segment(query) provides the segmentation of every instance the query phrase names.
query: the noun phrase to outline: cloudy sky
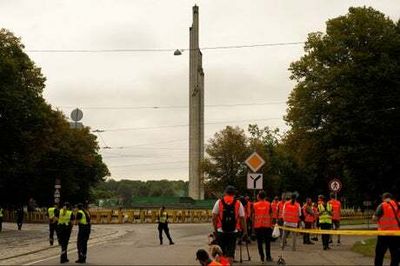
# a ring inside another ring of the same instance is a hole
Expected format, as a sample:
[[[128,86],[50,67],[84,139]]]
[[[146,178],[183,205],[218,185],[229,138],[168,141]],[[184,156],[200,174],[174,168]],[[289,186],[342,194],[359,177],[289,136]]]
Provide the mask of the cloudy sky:
[[[200,47],[213,47],[273,43],[304,42],[309,32],[324,31],[326,20],[346,13],[350,6],[372,6],[395,20],[399,19],[400,5],[398,0],[355,1],[307,0],[232,0],[228,1],[150,0],[0,0],[0,26],[10,30],[22,38],[28,54],[42,70],[47,79],[47,85],[44,96],[53,107],[61,110],[68,116],[74,108],[78,107],[84,111],[83,123],[93,129],[105,130],[99,137],[101,152],[115,179],[179,179],[188,180],[188,50],[180,56],[173,56],[174,49],[187,49],[193,4],[199,5],[200,21]],[[302,45],[279,46],[233,49],[203,50],[203,65],[205,73],[205,133],[206,139],[227,125],[237,125],[244,128],[250,123],[257,123],[262,126],[278,127],[284,132],[287,128],[282,118],[286,110],[286,100],[294,84],[289,78],[288,65],[303,55]],[[131,52],[93,52],[95,50],[109,50],[114,49],[159,49],[163,51]],[[80,53],[62,52],[40,52],[36,50],[88,50],[92,52]]]

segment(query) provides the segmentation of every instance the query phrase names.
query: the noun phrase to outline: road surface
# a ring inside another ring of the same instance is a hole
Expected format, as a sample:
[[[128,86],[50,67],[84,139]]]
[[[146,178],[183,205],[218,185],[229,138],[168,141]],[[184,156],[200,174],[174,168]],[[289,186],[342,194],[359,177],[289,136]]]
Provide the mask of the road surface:
[[[127,224],[123,225],[93,225],[94,232],[93,237],[89,242],[88,256],[87,260],[89,265],[199,265],[195,258],[196,249],[203,248],[208,250],[207,241],[207,235],[211,229],[210,224],[170,224],[171,234],[176,244],[171,246],[167,244],[159,245],[156,224]],[[373,258],[365,257],[350,251],[352,244],[357,240],[364,239],[359,237],[342,237],[342,246],[334,245],[330,251],[322,251],[321,240],[312,246],[302,245],[302,239],[298,239],[297,251],[291,251],[290,246],[284,253],[284,257],[288,265],[373,265]],[[4,252],[0,254],[0,264],[54,265],[59,263],[59,247],[54,247],[49,249],[15,257],[4,261]],[[32,246],[42,245],[47,246],[46,225],[31,225],[39,228],[34,235],[35,242],[31,240],[20,245],[13,243],[14,247],[34,249]],[[250,244],[251,261],[244,261],[243,265],[259,265],[259,259],[255,244]],[[76,265],[74,262],[77,258],[75,241],[70,246],[69,254],[70,264]],[[277,243],[272,243],[272,255],[275,260],[282,254]],[[243,248],[243,258],[247,260],[247,254]],[[16,231],[17,238],[24,232]],[[76,241],[76,234],[70,238]],[[275,261],[266,265],[276,265]],[[39,238],[40,233],[45,235]],[[5,243],[0,242],[3,248]]]

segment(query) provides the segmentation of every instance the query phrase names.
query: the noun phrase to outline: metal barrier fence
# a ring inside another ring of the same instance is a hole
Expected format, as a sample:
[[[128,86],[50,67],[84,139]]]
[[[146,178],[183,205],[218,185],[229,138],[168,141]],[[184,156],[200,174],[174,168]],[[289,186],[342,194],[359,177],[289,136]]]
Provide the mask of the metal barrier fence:
[[[90,209],[91,221],[94,224],[112,224],[135,223],[156,223],[159,209],[153,208],[142,208],[140,209]],[[169,222],[174,223],[210,223],[212,218],[211,210],[207,209],[169,209],[167,211],[169,218]],[[342,211],[342,221],[351,220],[362,220],[366,221],[372,219],[372,213],[360,212],[354,211],[352,212]],[[47,222],[46,211],[25,212],[24,217],[24,222],[37,223],[42,223]],[[4,217],[4,221],[12,222],[16,220],[15,212],[5,211]]]
[[[159,209],[143,209],[101,210],[92,209],[94,210],[90,210],[92,224],[112,224],[135,223],[156,223]],[[186,210],[176,210],[172,209],[167,211],[169,218],[169,222],[174,223],[207,223],[211,222],[212,215],[211,210],[190,209]],[[35,223],[42,223],[47,222],[46,211],[36,211],[32,212],[24,213],[24,222]],[[16,221],[15,213],[13,212],[5,211],[4,220],[10,222]]]

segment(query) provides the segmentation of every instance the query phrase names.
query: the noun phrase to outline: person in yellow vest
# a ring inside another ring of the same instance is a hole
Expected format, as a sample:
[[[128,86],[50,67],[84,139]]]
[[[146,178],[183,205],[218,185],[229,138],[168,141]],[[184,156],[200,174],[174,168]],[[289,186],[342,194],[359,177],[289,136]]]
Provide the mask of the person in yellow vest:
[[[389,193],[384,193],[382,196],[382,202],[377,208],[373,217],[374,220],[378,222],[378,230],[400,230],[399,212],[399,208],[396,202],[392,199],[392,195]],[[374,266],[381,266],[387,249],[389,249],[391,256],[391,266],[397,265],[398,266],[400,262],[400,256],[399,252],[400,242],[400,237],[396,236],[378,236],[377,241],[375,252],[375,257]]]
[[[71,205],[67,202],[65,202],[63,208],[59,210],[58,217],[56,214],[57,220],[57,228],[59,241],[61,248],[60,263],[64,263],[69,262],[67,254],[67,250],[70,237],[72,229],[74,218],[74,217],[73,213],[71,209]]]
[[[253,205],[253,210],[252,215],[253,225],[256,236],[258,246],[258,250],[260,258],[263,263],[266,256],[266,261],[272,261],[271,252],[272,225],[272,211],[271,204],[266,198],[266,194],[264,191],[260,191],[257,197],[258,201]],[[263,250],[263,243],[265,243],[265,257]]]
[[[54,243],[54,233],[56,230],[56,236],[57,234],[57,219],[56,214],[58,214],[59,213],[58,204],[54,204],[54,206],[48,208],[47,215],[49,223],[49,240],[51,247]],[[58,240],[58,235],[57,238]]]
[[[325,202],[324,200],[324,196],[320,194],[319,198],[318,211],[319,221],[319,225],[320,229],[324,230],[328,230],[332,229],[332,206],[329,202]],[[329,244],[330,235],[328,234],[322,234],[322,239],[323,249],[326,250],[330,249]]]
[[[0,233],[2,230],[2,225],[3,221],[4,211],[2,207],[0,205]]]
[[[174,242],[173,242],[169,232],[168,221],[168,214],[166,211],[164,206],[162,206],[159,212],[158,217],[158,226],[160,245],[164,244],[163,243],[163,237],[162,235],[163,231],[164,231],[169,241],[170,246],[171,245],[174,245]]]
[[[75,224],[78,224],[79,229],[78,234],[77,241],[78,259],[75,263],[86,263],[87,249],[87,242],[88,242],[91,230],[91,219],[89,211],[85,209],[82,203],[79,203],[77,206],[78,210],[76,214]]]

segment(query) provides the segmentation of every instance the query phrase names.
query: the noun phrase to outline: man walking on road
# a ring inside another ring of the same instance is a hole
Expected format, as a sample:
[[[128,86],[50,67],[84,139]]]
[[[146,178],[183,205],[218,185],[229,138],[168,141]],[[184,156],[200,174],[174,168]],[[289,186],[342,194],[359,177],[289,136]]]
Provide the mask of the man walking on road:
[[[263,263],[266,255],[266,261],[272,261],[271,253],[270,249],[271,247],[272,229],[272,211],[270,202],[266,200],[266,194],[264,191],[260,191],[258,195],[258,200],[253,206],[253,216],[254,228],[256,236],[258,246],[258,250],[260,258]],[[264,257],[263,245],[265,242],[265,255]]]
[[[76,220],[75,220],[78,225],[79,228],[77,241],[78,259],[75,263],[86,263],[87,249],[87,244],[91,230],[91,221],[89,211],[85,209],[82,203],[79,203],[77,207],[78,207],[78,210],[76,216]]]
[[[392,199],[392,195],[389,193],[384,193],[382,196],[382,202],[377,208],[373,217],[373,219],[378,221],[378,230],[400,230],[399,212],[399,208],[395,201]],[[400,262],[400,253],[399,249],[400,245],[400,237],[396,236],[378,236],[377,241],[375,252],[375,257],[374,266],[382,266],[385,253],[389,249],[391,256],[391,266],[398,266]]]
[[[330,203],[324,201],[324,197],[323,195],[319,195],[318,214],[319,212],[319,223],[320,229],[324,230],[328,230],[332,229],[332,207]],[[322,234],[322,237],[323,249],[326,250],[330,249],[329,244],[330,235],[326,234]]]
[[[64,263],[69,262],[67,254],[67,250],[70,237],[72,229],[72,221],[74,220],[74,216],[69,203],[65,201],[63,208],[59,211],[57,219],[58,220],[57,224],[57,228],[59,240],[61,247],[60,263]]]
[[[240,230],[243,230],[243,239],[247,242],[247,229],[245,217],[245,213],[244,208],[240,201],[234,198],[235,194],[235,187],[228,185],[225,190],[225,195],[221,199],[217,200],[213,208],[212,212],[213,216],[212,221],[213,223],[214,233],[217,237],[218,242],[225,256],[230,260],[230,264],[232,264],[234,258],[236,245],[236,241],[237,235]]]
[[[51,246],[54,244],[54,233],[56,230],[56,236],[57,234],[56,228],[57,226],[57,219],[56,215],[59,216],[58,214],[59,214],[58,204],[54,204],[54,206],[49,208],[48,209],[47,213],[49,224],[49,242]],[[58,240],[58,235],[57,238]]]
[[[170,246],[171,245],[174,245],[174,242],[173,242],[169,232],[168,221],[168,214],[165,210],[165,208],[163,205],[159,212],[158,217],[158,226],[160,245],[164,244],[163,243],[163,237],[162,235],[163,231],[164,231],[169,241]]]

